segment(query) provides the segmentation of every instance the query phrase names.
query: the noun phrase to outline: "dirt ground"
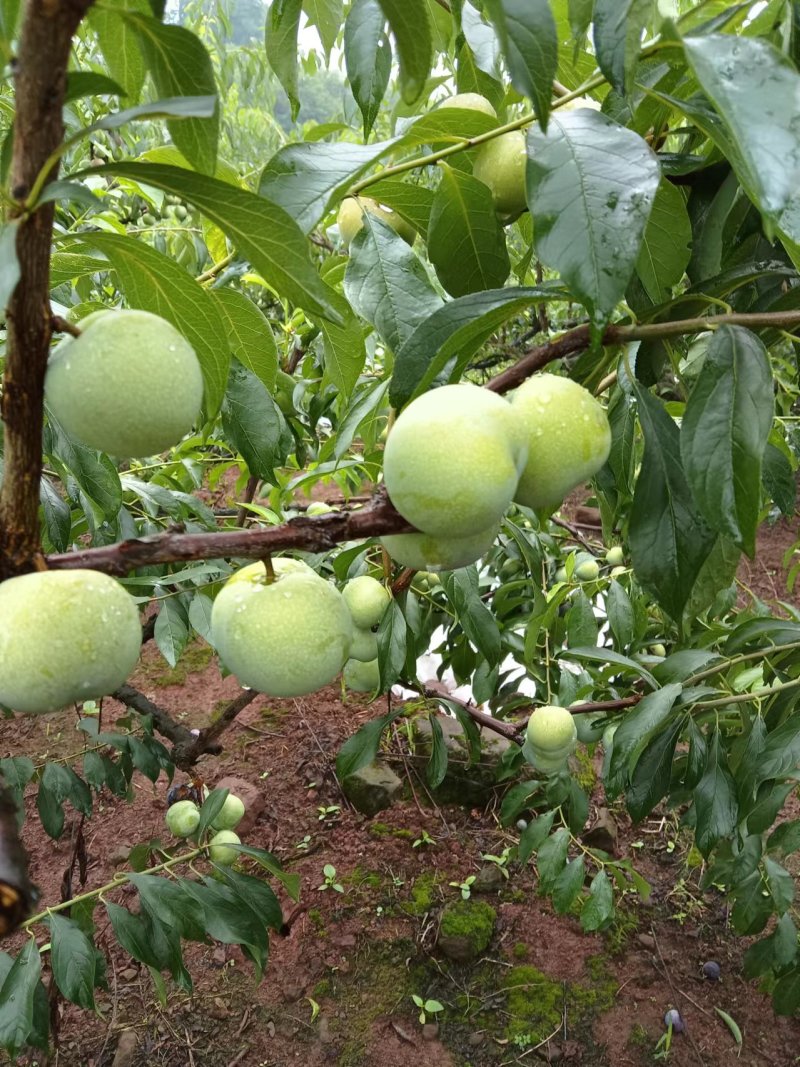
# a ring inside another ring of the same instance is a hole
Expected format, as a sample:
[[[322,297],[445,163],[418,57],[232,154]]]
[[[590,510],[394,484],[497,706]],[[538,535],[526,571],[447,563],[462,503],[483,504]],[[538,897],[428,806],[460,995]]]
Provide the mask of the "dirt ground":
[[[738,1062],[747,1067],[786,1067],[800,1062],[800,1021],[775,1017],[767,993],[740,974],[747,941],[732,934],[720,895],[698,889],[701,874],[674,815],[661,814],[633,828],[619,807],[610,811],[618,826],[618,855],[630,857],[653,888],[649,902],[623,899],[617,921],[602,935],[583,936],[577,919],[557,916],[537,892],[534,866],[498,874],[482,855],[500,856],[519,836],[500,827],[497,796],[481,810],[432,803],[422,779],[413,775],[405,798],[370,820],[350,808],[332,772],[337,748],[361,723],[383,712],[386,702],[370,705],[331,687],[303,700],[254,700],[226,734],[223,754],[203,761],[201,773],[209,785],[230,774],[245,778],[267,802],[245,842],[270,849],[302,879],[299,908],[282,896],[287,928],[272,938],[269,967],[259,984],[239,950],[215,945],[187,945],[187,961],[196,986],[191,996],[172,988],[161,1005],[147,969],[134,965],[114,943],[99,907],[99,945],[109,951],[109,992],[98,994],[98,1017],[58,1004],[60,1044],[50,1062],[68,1067],[271,1067],[339,1065],[343,1067],[481,1067],[546,1062],[598,1067],[640,1067],[655,1063],[666,1009],[678,1007],[688,1032],[674,1038],[667,1062],[680,1067],[733,1065],[737,1046],[717,1007],[732,1016],[744,1035]],[[128,848],[139,841],[165,837],[166,781],[153,785],[137,775],[132,805],[102,794],[86,830],[88,864],[84,889],[102,885],[124,868]],[[205,725],[218,703],[237,695],[235,679],[223,679],[202,645],[193,646],[178,667],[170,671],[151,642],[132,683],[190,727]],[[488,902],[498,914],[494,934],[484,956],[470,965],[450,963],[435,945],[443,905],[460,897],[455,883],[482,871],[497,884],[472,898]],[[27,753],[39,760],[70,755],[82,747],[70,713],[19,718],[3,725],[3,755]],[[25,838],[43,902],[57,902],[78,816],[68,807],[67,832],[54,844],[39,828],[31,789]],[[786,598],[783,557],[798,528],[782,521],[765,532],[758,561],[742,572],[742,581],[770,602]],[[441,1002],[440,1023],[422,1028],[411,995]],[[389,738],[386,758],[404,773],[404,750],[398,733]],[[324,864],[333,864],[342,892],[321,889]],[[722,981],[705,981],[701,968],[710,959],[721,964]],[[110,724],[122,709],[106,701],[103,723]],[[601,788],[595,787],[591,819],[605,803]],[[130,906],[132,897],[117,888],[107,898]],[[42,1055],[21,1062],[42,1065]],[[418,844],[425,830],[432,843]]]

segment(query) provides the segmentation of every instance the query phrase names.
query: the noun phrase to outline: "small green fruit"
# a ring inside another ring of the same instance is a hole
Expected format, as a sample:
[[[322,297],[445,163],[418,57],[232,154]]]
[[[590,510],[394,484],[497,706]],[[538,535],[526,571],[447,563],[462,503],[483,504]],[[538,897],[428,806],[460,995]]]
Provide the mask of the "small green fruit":
[[[605,555],[606,563],[612,566],[618,566],[624,563],[624,552],[621,546],[613,546],[608,549]]]
[[[0,704],[22,713],[49,713],[73,703],[107,695],[124,683],[137,663],[140,653],[142,632],[135,600],[117,581],[95,570],[74,569],[34,572],[0,582]]]
[[[496,526],[512,499],[527,456],[523,428],[504,398],[470,383],[439,387],[418,397],[399,414],[384,449],[384,480],[390,499],[401,515],[417,529],[434,537],[450,539],[467,537]]]
[[[382,538],[381,542],[392,558],[403,566],[416,570],[429,572],[427,583],[428,591],[435,583],[431,580],[436,576],[432,572],[454,570],[474,562],[486,554],[494,543],[498,531],[496,527],[460,538],[435,537],[417,533],[389,535]]]
[[[359,628],[366,629],[379,624],[386,608],[392,599],[389,591],[382,583],[367,575],[362,575],[349,580],[343,587],[342,594],[353,619],[354,625]]]
[[[509,581],[516,577],[525,574],[525,567],[521,559],[514,558],[508,558],[502,564],[499,571],[499,577],[504,581]]]
[[[473,176],[488,186],[491,191],[497,213],[513,219],[527,208],[526,189],[526,173],[527,159],[525,135],[517,130],[496,137],[486,142],[478,149],[473,168]]]
[[[368,662],[375,659],[378,654],[377,635],[370,630],[354,627],[353,636],[353,640],[350,649],[350,658],[354,660],[358,660],[362,662]]]
[[[573,716],[576,727],[578,740],[584,744],[594,743],[600,740],[605,729],[605,720],[596,713],[586,712],[588,713],[580,713]]]
[[[581,581],[592,581],[598,578],[600,569],[596,560],[592,559],[583,561],[576,566],[573,573],[576,578]]]
[[[566,568],[561,567],[556,570],[555,576],[555,581],[558,583],[566,583],[568,579]]]
[[[552,374],[541,374],[528,379],[516,392],[512,401],[512,408],[521,421],[529,447],[527,461],[514,499],[518,503],[536,510],[554,510],[570,491],[597,473],[607,459],[611,444],[611,432],[605,410],[587,390],[569,379]]]
[[[624,566],[615,566],[611,569],[610,573],[612,577],[617,577],[627,572],[627,568]]]
[[[82,320],[80,337],[67,337],[56,347],[48,366],[45,385],[46,398],[53,415],[68,433],[89,447],[122,458],[153,456],[177,444],[193,425],[202,405],[203,379],[197,356],[188,341],[166,320],[142,310],[101,311]]]
[[[658,657],[665,658],[667,654],[666,646],[662,643],[656,643],[650,646],[650,651],[653,655]]]
[[[452,108],[466,110],[471,110],[481,112],[493,118],[497,118],[497,113],[490,101],[480,94],[468,92],[470,93],[460,93],[446,99],[438,105],[439,110]]]
[[[262,564],[260,573],[254,564],[246,580],[236,576],[226,584],[214,602],[211,618],[213,642],[222,660],[242,684],[274,697],[298,696],[314,692],[334,680],[347,657],[352,639],[352,619],[341,594],[330,584],[314,574],[298,570],[276,575],[276,581],[267,584]]]
[[[567,755],[573,750],[577,737],[577,730],[573,715],[565,708],[558,706],[543,706],[534,710],[529,719],[526,730],[526,738],[532,747],[547,755]]]
[[[236,795],[229,793],[224,802],[220,811],[213,821],[211,826],[216,830],[234,830],[243,817],[245,812],[245,807],[243,801]]]
[[[271,561],[274,573],[278,577],[296,573],[319,577],[316,572],[303,561],[288,557],[272,557]],[[259,584],[266,584],[266,569],[263,561],[258,561],[236,571],[227,580],[226,585],[234,584],[238,582],[247,582]]]
[[[318,501],[314,501],[307,506],[306,513],[307,516],[311,516],[327,514],[338,510],[324,502]]]
[[[409,244],[413,244],[417,233],[414,227],[394,211],[381,206],[373,199],[366,197],[347,197],[340,205],[337,222],[342,243],[348,252],[355,236],[363,227],[363,213],[367,211],[387,224],[404,240]]]
[[[140,216],[140,220],[141,224],[147,227],[155,225],[157,221],[156,217],[150,212],[146,212]]]
[[[167,809],[165,817],[166,825],[174,837],[185,838],[195,833],[200,821],[200,811],[196,804],[189,799],[177,802]]]
[[[212,862],[222,866],[231,866],[239,856],[239,851],[229,846],[242,843],[237,834],[230,830],[220,830],[209,840],[209,857]]]
[[[353,659],[348,660],[344,667],[343,676],[344,682],[347,688],[356,692],[376,692],[380,687],[380,676],[377,658],[367,662],[363,662]]]

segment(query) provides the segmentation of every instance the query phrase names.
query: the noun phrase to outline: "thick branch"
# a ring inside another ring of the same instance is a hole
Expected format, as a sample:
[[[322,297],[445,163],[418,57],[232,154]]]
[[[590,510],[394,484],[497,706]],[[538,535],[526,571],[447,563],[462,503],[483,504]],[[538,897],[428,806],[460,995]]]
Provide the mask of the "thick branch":
[[[333,512],[320,516],[295,518],[280,526],[202,534],[187,534],[169,531],[163,534],[130,540],[112,545],[48,556],[48,566],[55,569],[88,567],[113,574],[122,575],[138,567],[160,563],[230,557],[261,558],[268,553],[286,550],[321,552],[330,550],[343,541],[355,541],[391,533],[405,532],[414,529],[396,511],[383,493],[378,493],[371,506],[352,512]]]
[[[227,705],[218,717],[211,725],[201,730],[199,735],[193,738],[193,743],[186,747],[176,745],[175,752],[176,763],[180,766],[186,765],[190,766],[194,765],[202,754],[221,750],[221,746],[217,744],[217,740],[243,710],[261,694],[257,690],[246,689]]]
[[[186,749],[192,746],[198,738],[189,729],[175,722],[166,711],[153,703],[142,693],[130,685],[123,685],[111,694],[113,698],[142,715],[150,716],[157,731],[164,737],[173,742],[176,747],[181,746]]]
[[[1,414],[4,422],[4,475],[0,498],[0,579],[32,568],[40,550],[38,511],[42,456],[43,386],[52,328],[49,298],[49,266],[54,205],[49,203],[19,222],[16,247],[21,277],[6,311],[8,333]],[[92,0],[27,0],[16,68],[16,110],[10,190],[14,199],[23,202],[48,159],[63,140],[62,112],[71,39]]]

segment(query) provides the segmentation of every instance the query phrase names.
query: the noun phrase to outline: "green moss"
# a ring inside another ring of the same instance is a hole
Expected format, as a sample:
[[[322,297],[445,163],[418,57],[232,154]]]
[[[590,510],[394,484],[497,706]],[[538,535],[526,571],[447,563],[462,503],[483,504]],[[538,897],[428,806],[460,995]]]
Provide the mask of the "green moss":
[[[411,886],[410,898],[402,902],[400,906],[403,912],[416,917],[421,916],[430,911],[438,897],[437,891],[439,883],[438,875],[430,872],[426,872],[418,877]]]
[[[557,1029],[562,1019],[564,1000],[564,989],[562,983],[551,979],[533,966],[516,966],[504,978],[507,995],[507,1007],[510,1017],[506,1030],[506,1038],[518,1045],[533,1045],[545,1039]]]
[[[330,979],[323,979],[317,982],[312,991],[312,997],[316,1000],[331,996],[332,992],[332,983]]]
[[[594,765],[592,759],[584,745],[578,745],[573,755],[573,777],[585,792],[591,794],[596,784],[597,777]]]
[[[149,664],[146,668],[148,679],[155,687],[165,687],[184,684],[190,674],[201,672],[208,666],[213,656],[213,651],[209,645],[196,642],[186,648],[175,666],[164,670],[161,661]]]
[[[705,863],[702,855],[695,845],[692,845],[686,857],[686,864],[689,869],[695,869],[701,867]]]
[[[325,931],[325,923],[320,910],[316,908],[311,908],[307,913],[308,917],[318,934],[323,934]]]
[[[443,912],[440,927],[441,936],[449,938],[464,938],[469,942],[473,955],[477,956],[487,947],[492,936],[496,919],[496,911],[492,906],[483,901],[470,900],[454,902],[448,905]]]
[[[372,822],[369,827],[369,833],[376,838],[387,837],[393,837],[401,839],[415,839],[415,834],[409,829],[393,827],[383,822]]]
[[[357,866],[353,871],[341,879],[343,883],[351,885],[355,887],[365,887],[375,889],[380,888],[384,882],[383,876],[378,871],[371,871]]]
[[[512,952],[515,959],[525,959],[528,954],[528,947],[524,942],[519,942],[514,945]]]
[[[639,918],[632,909],[619,907],[615,911],[615,916],[611,924],[605,932],[606,945],[610,954],[614,955],[620,952],[626,945],[631,935],[639,929]]]
[[[638,1048],[649,1048],[652,1043],[646,1029],[639,1023],[635,1023],[631,1029],[627,1043],[629,1047]]]
[[[617,981],[609,967],[607,957],[603,955],[589,957],[585,964],[591,980],[589,985],[574,984],[570,989],[570,1000],[579,1015],[589,1018],[609,1010],[614,1004],[618,986]]]

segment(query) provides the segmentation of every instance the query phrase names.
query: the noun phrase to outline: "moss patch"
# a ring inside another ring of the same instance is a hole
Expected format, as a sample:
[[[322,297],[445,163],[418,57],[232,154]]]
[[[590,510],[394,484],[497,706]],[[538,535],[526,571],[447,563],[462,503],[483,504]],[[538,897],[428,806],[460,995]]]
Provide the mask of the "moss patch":
[[[594,765],[586,747],[583,745],[578,745],[573,755],[573,777],[585,792],[591,795],[597,781],[597,777]]]
[[[369,831],[370,835],[377,838],[390,837],[413,840],[416,835],[409,829],[393,827],[383,822],[374,822],[369,825]]]
[[[470,900],[457,901],[448,905],[443,912],[440,927],[440,946],[447,955],[462,962],[478,956],[485,950],[491,940],[496,920],[496,911],[492,906],[483,901]]]
[[[402,911],[406,914],[417,917],[421,916],[430,911],[438,899],[439,878],[435,873],[427,872],[418,877],[411,886],[410,897],[399,905]]]
[[[511,1017],[506,1028],[506,1038],[519,1046],[535,1045],[553,1033],[561,1024],[564,1001],[564,990],[562,983],[553,980],[533,966],[520,966],[512,968],[504,980],[507,997],[507,1009]]]

